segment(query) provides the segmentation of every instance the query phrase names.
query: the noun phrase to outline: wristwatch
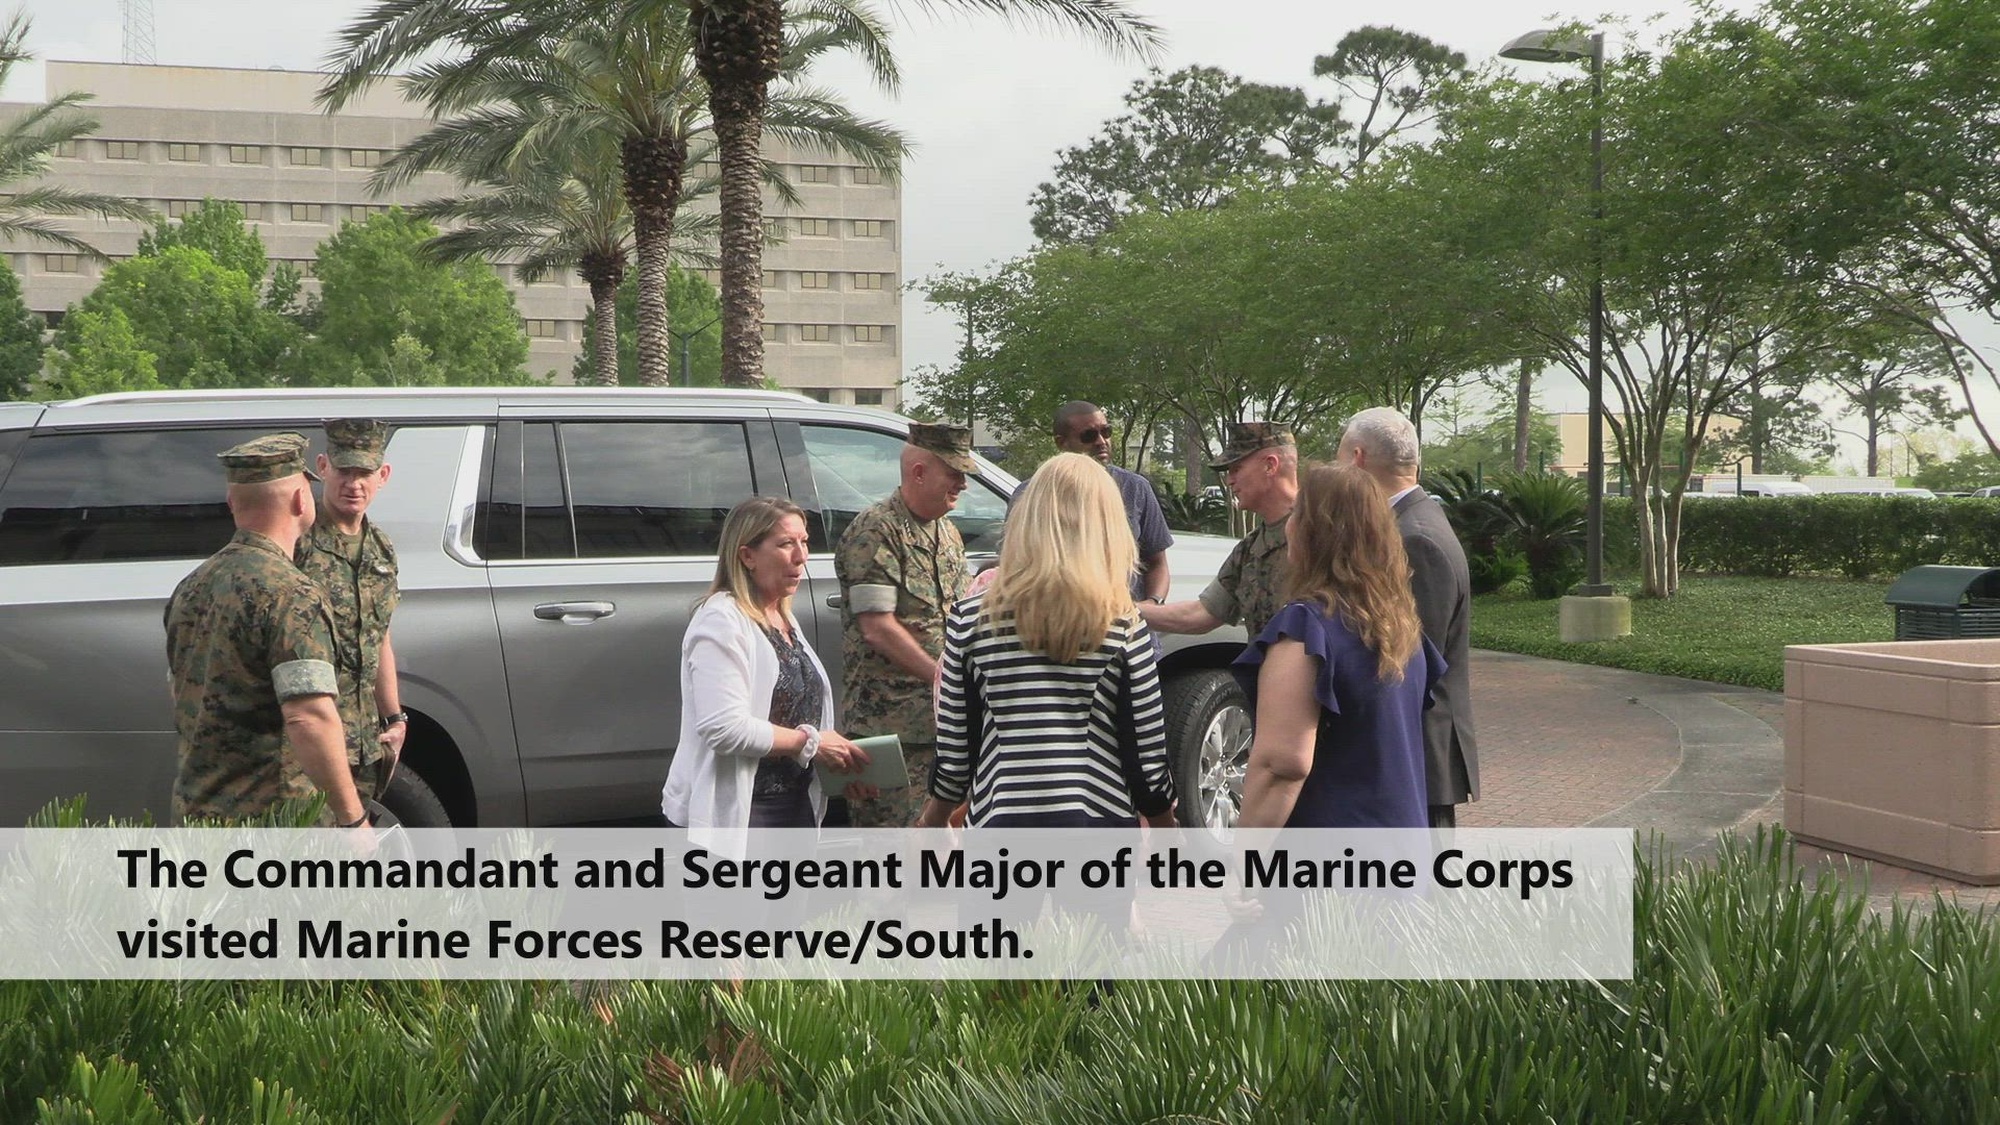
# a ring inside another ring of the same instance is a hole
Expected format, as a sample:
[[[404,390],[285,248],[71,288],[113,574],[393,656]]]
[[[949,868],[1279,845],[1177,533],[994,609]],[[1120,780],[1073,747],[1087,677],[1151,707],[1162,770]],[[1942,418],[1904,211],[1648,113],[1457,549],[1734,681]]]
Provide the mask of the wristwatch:
[[[1152,596],[1143,600],[1153,604],[1163,606],[1168,603],[1164,596]]]
[[[410,718],[406,711],[399,711],[388,715],[381,717],[378,724],[379,730],[385,732],[398,723],[407,724]]]

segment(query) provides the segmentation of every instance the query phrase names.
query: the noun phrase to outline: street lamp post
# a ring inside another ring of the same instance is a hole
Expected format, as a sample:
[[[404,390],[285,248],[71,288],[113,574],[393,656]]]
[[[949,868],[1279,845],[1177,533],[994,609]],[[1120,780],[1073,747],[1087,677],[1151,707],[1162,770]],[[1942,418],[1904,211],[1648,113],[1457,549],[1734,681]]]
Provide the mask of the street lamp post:
[[[1604,33],[1597,32],[1585,37],[1545,29],[1528,32],[1510,41],[1500,50],[1501,57],[1528,62],[1588,62],[1591,76],[1592,117],[1591,240],[1592,267],[1588,337],[1588,376],[1586,556],[1586,582],[1575,589],[1573,597],[1613,600],[1614,589],[1603,580],[1604,479],[1603,430],[1603,357],[1605,320],[1602,239],[1604,212],[1603,109]],[[1601,639],[1630,633],[1629,603],[1621,611],[1608,606],[1602,611],[1579,609],[1578,618],[1589,617],[1596,625],[1580,626],[1576,637],[1572,638],[1570,615],[1565,611],[1564,639]]]
[[[692,330],[680,331],[669,328],[669,334],[680,344],[682,385],[686,387],[692,387],[690,353],[691,341],[694,337],[716,324],[722,318],[718,316]]]

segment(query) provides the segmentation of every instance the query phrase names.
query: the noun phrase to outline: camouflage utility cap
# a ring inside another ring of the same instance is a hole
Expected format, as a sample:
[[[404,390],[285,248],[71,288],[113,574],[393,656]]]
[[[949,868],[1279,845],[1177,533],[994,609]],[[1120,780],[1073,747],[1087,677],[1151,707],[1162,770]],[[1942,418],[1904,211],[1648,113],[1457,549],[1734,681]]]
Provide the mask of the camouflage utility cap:
[[[1296,442],[1290,427],[1282,424],[1266,422],[1229,423],[1227,438],[1221,457],[1209,463],[1211,470],[1223,471],[1250,455],[1268,448],[1295,446]]]
[[[963,473],[976,473],[978,467],[972,456],[972,433],[969,428],[946,424],[911,423],[908,443],[935,454],[949,466]]]
[[[305,456],[309,441],[302,435],[292,431],[259,437],[243,443],[217,455],[224,467],[228,482],[232,484],[256,484],[280,480],[302,473],[316,482],[319,478],[307,468]]]
[[[372,419],[328,419],[323,424],[327,439],[328,462],[337,468],[373,471],[383,464],[389,429],[384,422]]]

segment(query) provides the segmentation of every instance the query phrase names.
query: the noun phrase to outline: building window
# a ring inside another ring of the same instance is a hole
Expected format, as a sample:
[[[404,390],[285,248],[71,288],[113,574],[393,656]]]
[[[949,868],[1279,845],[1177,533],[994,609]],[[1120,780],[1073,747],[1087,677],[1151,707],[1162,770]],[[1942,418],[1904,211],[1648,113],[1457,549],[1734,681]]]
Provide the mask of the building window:
[[[853,330],[853,338],[856,343],[879,343],[885,341],[885,326],[879,325],[854,325]]]
[[[801,289],[825,289],[830,288],[830,274],[826,271],[800,271]]]
[[[316,278],[317,259],[296,259],[291,262],[297,269],[302,278]]]
[[[886,392],[878,388],[861,388],[854,391],[854,404],[858,406],[880,407],[884,405]]]
[[[233,164],[264,164],[263,145],[230,145],[229,150],[229,162]]]
[[[762,324],[762,338],[768,342],[782,342],[782,324],[766,322]]]
[[[528,319],[524,322],[527,336],[534,339],[553,339],[557,337],[557,322],[552,319]]]
[[[165,201],[165,208],[167,216],[171,218],[185,218],[189,213],[198,211],[200,207],[199,201],[177,199]]]
[[[777,289],[781,288],[778,272],[774,270],[766,269],[762,271],[762,287],[766,289]]]
[[[244,201],[239,204],[243,211],[246,220],[255,221],[262,221],[264,217],[264,204],[260,202]]]
[[[65,253],[49,253],[44,255],[44,269],[46,273],[75,274],[80,272],[80,255]]]
[[[316,203],[292,203],[290,207],[290,217],[293,222],[306,222],[317,223],[323,221],[323,205]]]
[[[830,183],[832,179],[832,168],[824,165],[800,165],[798,169],[798,178],[801,183]]]
[[[782,241],[784,230],[780,220],[766,217],[763,221],[766,242]]]
[[[367,205],[357,204],[348,206],[349,217],[356,222],[365,222],[374,216],[383,213],[387,210],[386,205]]]
[[[80,154],[80,147],[78,142],[74,140],[59,141],[51,151],[52,156],[60,158],[78,158]]]
[[[853,273],[852,278],[852,287],[857,290],[869,290],[878,291],[884,289],[888,275],[883,273]]]
[[[287,151],[289,164],[295,166],[319,167],[323,165],[323,149],[307,147],[289,147]]]
[[[831,220],[823,218],[803,218],[798,220],[799,230],[800,235],[819,237],[827,237],[831,235]]]
[[[822,403],[831,403],[831,392],[829,388],[798,388],[796,393]]]
[[[106,158],[110,160],[140,160],[140,143],[135,141],[105,141]]]
[[[867,167],[856,167],[852,169],[853,177],[853,182],[858,185],[880,185],[885,182],[883,172],[879,169]]]
[[[705,269],[700,271],[702,276],[711,284],[719,287],[722,279],[722,274],[720,269]]]
[[[375,168],[380,166],[384,155],[383,150],[367,149],[350,149],[348,155],[350,167],[359,168]]]
[[[804,342],[831,342],[833,325],[825,324],[804,324],[799,326],[800,330],[800,339]]]
[[[190,143],[169,143],[167,147],[168,160],[174,162],[200,162],[203,158],[201,145]]]
[[[881,220],[853,220],[853,236],[859,238],[880,238],[885,236],[885,223]]]

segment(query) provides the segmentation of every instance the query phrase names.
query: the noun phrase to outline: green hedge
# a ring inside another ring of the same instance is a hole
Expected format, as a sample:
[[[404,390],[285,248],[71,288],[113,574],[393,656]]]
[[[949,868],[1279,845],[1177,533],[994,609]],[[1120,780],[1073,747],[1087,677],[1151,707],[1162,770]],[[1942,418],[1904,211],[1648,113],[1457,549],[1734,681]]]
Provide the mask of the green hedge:
[[[1690,498],[1682,505],[1680,560],[1683,571],[1765,577],[1817,575],[1863,579],[1896,575],[1921,564],[2000,566],[2000,500],[1977,498],[1924,498],[1826,495],[1822,496],[1742,499]],[[1637,517],[1632,499],[1612,496],[1605,501],[1606,564],[1615,570],[1636,569],[1638,558]]]
[[[607,983],[588,989],[546,983],[0,982],[0,1121],[46,1123],[333,1125],[350,1122],[628,1123],[669,1122],[931,1125],[1168,1122],[1569,1122],[1796,1123],[1993,1121],[2000,1100],[2000,1022],[1992,1012],[2000,949],[1992,919],[1949,907],[1876,913],[1863,892],[1829,875],[1804,880],[1779,837],[1725,843],[1714,865],[1640,864],[1634,892],[1635,970],[1631,981],[1126,982],[1107,992],[1052,983],[898,981],[752,984]]]

